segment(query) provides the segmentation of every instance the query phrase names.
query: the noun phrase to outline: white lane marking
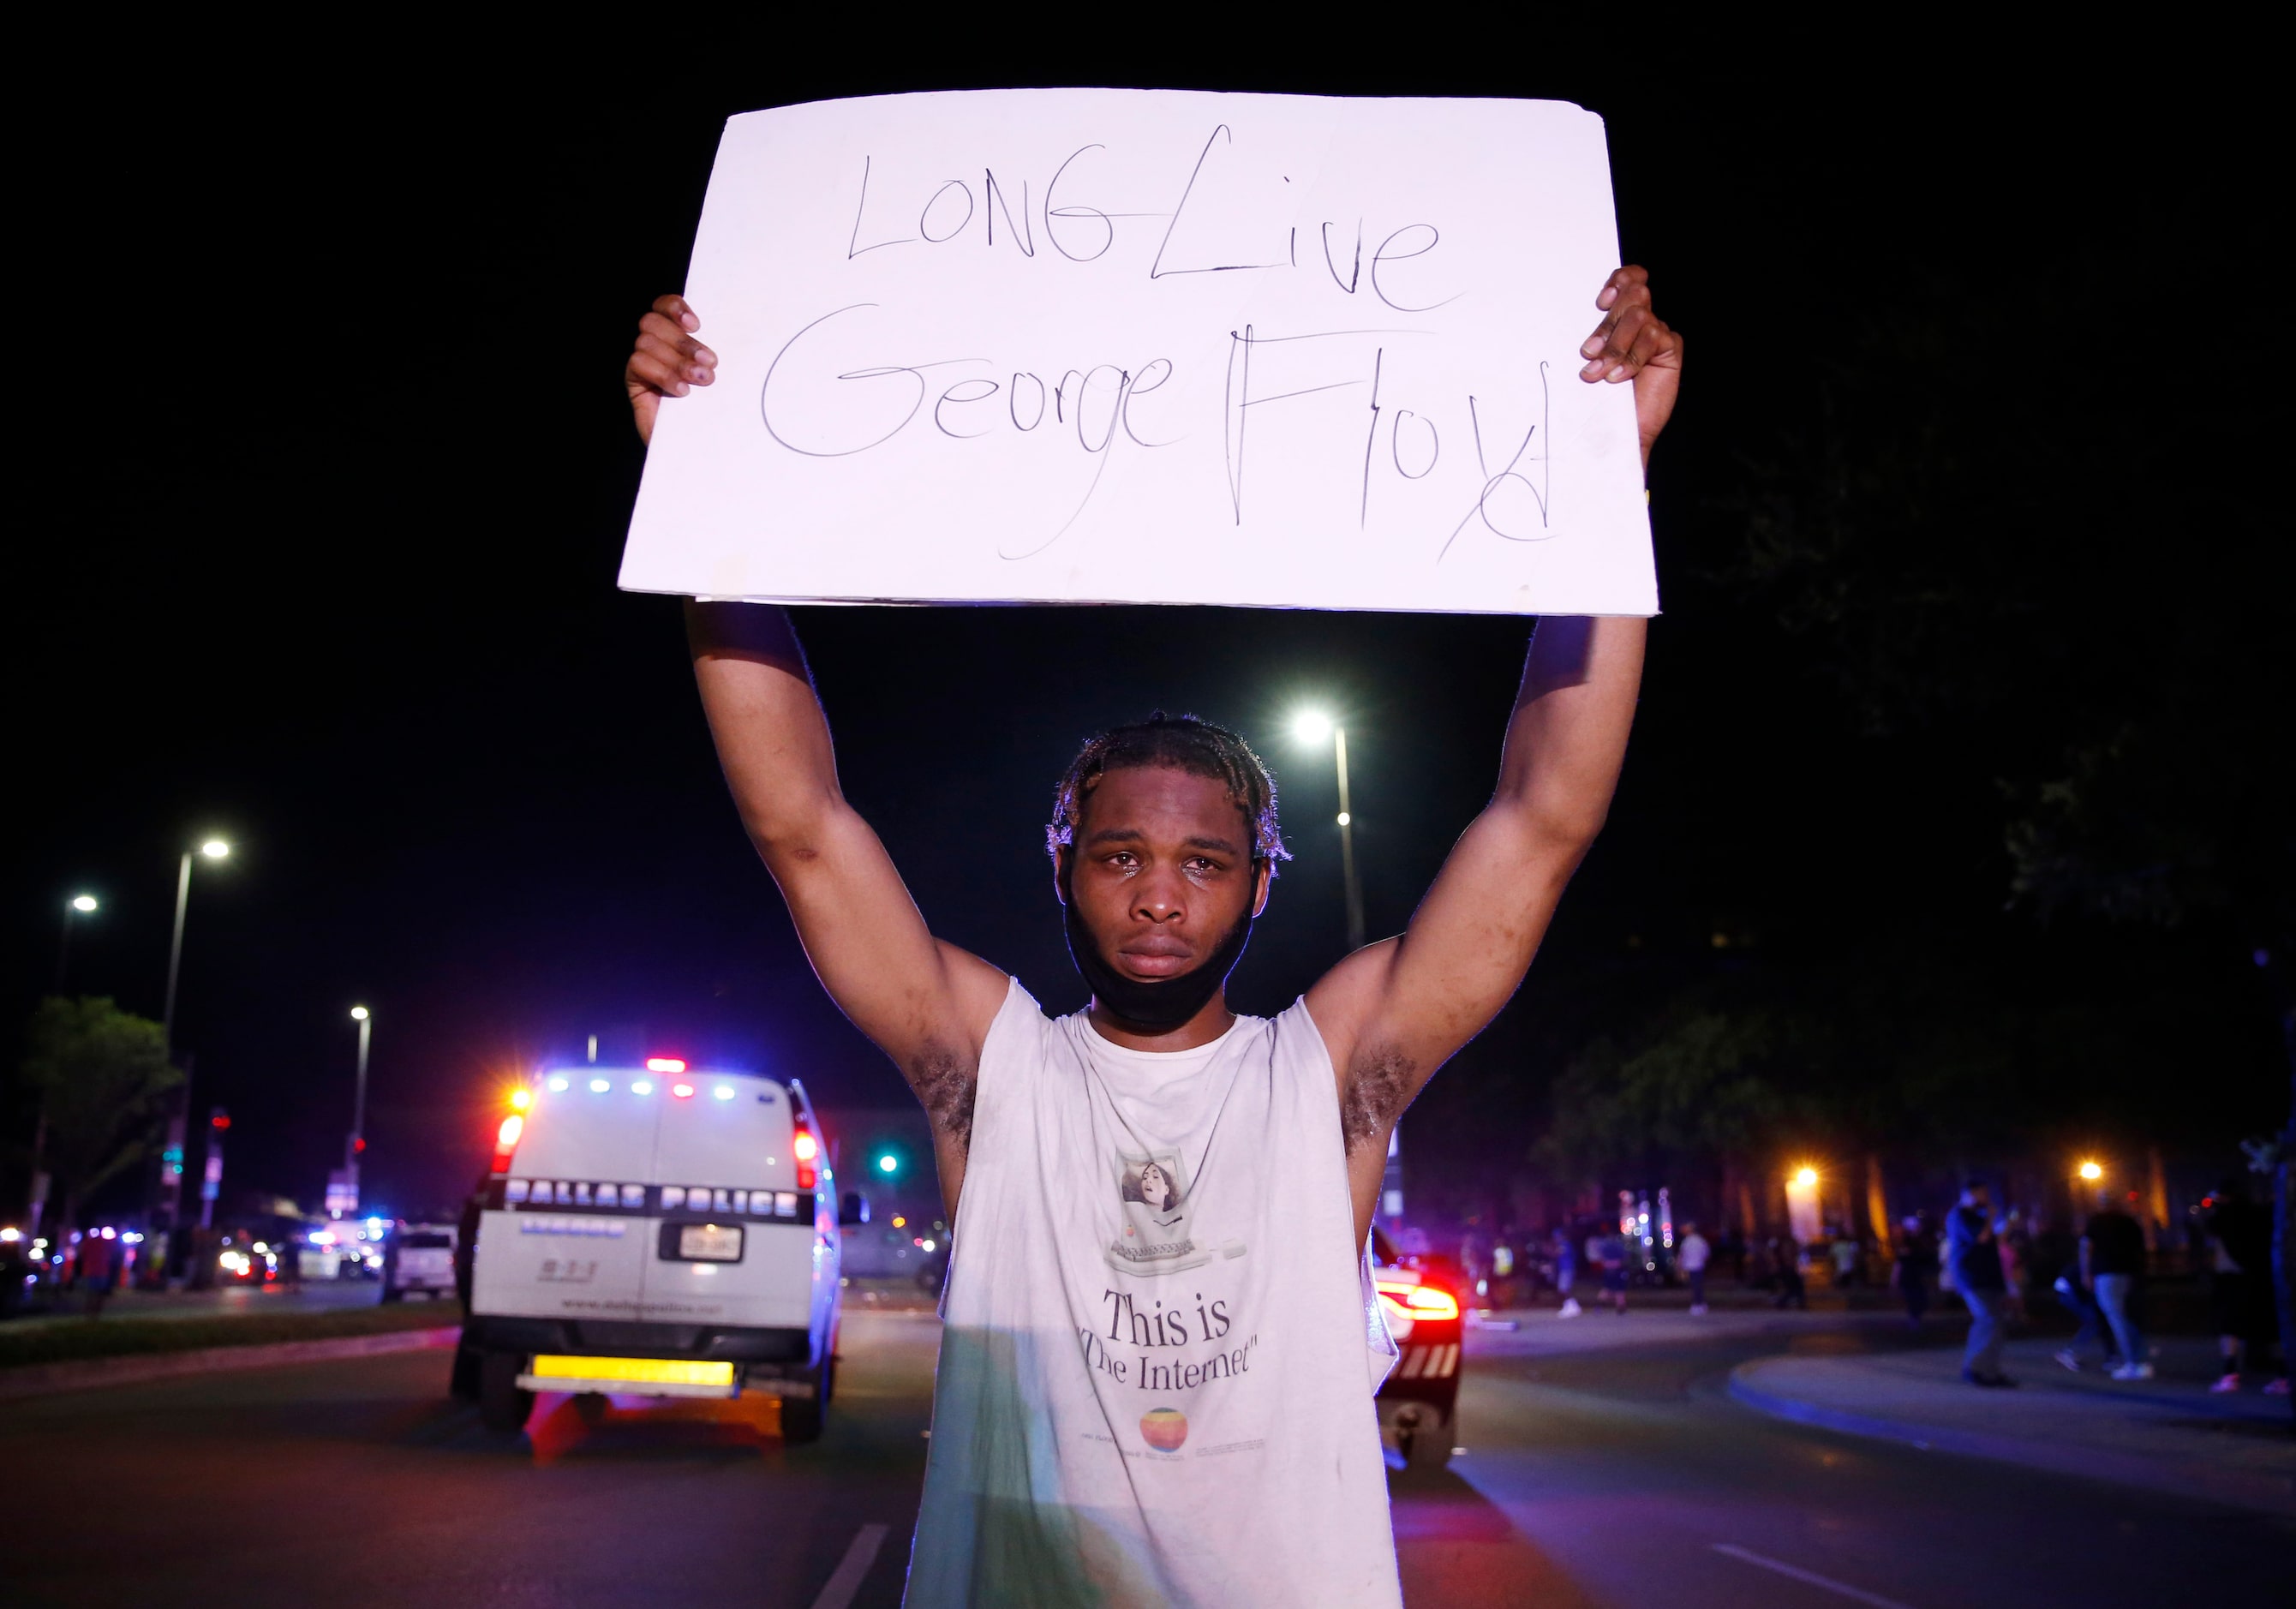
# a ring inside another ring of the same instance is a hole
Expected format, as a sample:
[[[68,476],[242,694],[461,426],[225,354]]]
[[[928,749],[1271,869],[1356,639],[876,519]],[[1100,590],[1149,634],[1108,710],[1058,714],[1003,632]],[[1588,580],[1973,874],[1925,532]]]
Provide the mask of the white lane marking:
[[[1746,1563],[1832,1592],[1877,1609],[1910,1609],[1897,1600],[1882,1597],[1783,1562],[1769,1558],[1734,1544],[1714,1543],[1711,1547],[1717,1552]]]
[[[812,1609],[848,1609],[883,1543],[890,1529],[885,1523],[872,1523],[862,1526],[838,1567],[813,1603]]]

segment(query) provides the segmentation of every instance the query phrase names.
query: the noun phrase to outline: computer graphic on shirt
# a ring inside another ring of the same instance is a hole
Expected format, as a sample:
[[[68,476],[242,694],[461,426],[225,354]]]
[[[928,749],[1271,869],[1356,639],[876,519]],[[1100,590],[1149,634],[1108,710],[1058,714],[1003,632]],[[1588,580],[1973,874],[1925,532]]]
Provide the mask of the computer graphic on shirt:
[[[1108,1262],[1119,1271],[1136,1275],[1161,1275],[1195,1268],[1210,1260],[1212,1254],[1192,1238],[1189,1183],[1177,1152],[1118,1153],[1112,1162],[1119,1203],[1119,1229],[1107,1249]]]

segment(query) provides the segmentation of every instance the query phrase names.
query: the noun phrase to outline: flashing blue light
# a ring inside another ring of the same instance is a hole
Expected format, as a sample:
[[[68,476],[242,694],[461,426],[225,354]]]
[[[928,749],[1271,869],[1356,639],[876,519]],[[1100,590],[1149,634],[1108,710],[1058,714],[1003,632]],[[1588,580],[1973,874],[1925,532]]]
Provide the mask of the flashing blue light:
[[[712,1092],[713,1097],[720,1101],[730,1101],[734,1098],[735,1093],[734,1088],[727,1084],[720,1084],[714,1087]]]
[[[611,1086],[611,1081],[603,1078],[594,1078],[589,1082],[588,1087],[591,1092],[601,1094],[610,1092]]]
[[[553,1076],[547,1081],[547,1088],[553,1092],[565,1092],[569,1088],[569,1081],[564,1076]]]

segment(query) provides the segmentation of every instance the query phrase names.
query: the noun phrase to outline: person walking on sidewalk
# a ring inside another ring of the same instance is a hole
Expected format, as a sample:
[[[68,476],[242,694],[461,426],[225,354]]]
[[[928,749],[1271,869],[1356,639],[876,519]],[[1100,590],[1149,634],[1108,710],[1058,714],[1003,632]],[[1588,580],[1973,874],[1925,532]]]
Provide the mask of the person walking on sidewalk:
[[[1694,1316],[1704,1316],[1709,1310],[1706,1297],[1707,1269],[1710,1258],[1710,1247],[1693,1222],[1685,1223],[1684,1232],[1677,1244],[1677,1264],[1689,1284],[1692,1300],[1689,1311]]]
[[[1895,1260],[1894,1280],[1906,1307],[1909,1327],[1918,1329],[1930,1303],[1930,1285],[1935,1275],[1937,1262],[1935,1234],[1924,1212],[1904,1219]]]
[[[2111,1371],[2111,1377],[2120,1382],[2151,1379],[2155,1373],[2131,1311],[2137,1280],[2144,1271],[2145,1250],[2141,1226],[2129,1215],[2108,1204],[2089,1216],[2079,1247],[2080,1285],[2093,1295],[2111,1327],[2123,1361]]]
[[[1801,1245],[1791,1232],[1770,1241],[1770,1249],[1777,1283],[1777,1292],[1773,1306],[1782,1310],[1790,1306],[1807,1311],[1808,1307],[1805,1277],[1801,1270]]]
[[[2204,1203],[2202,1224],[2209,1235],[2210,1308],[2225,1371],[2210,1390],[2218,1392],[2238,1391],[2245,1369],[2271,1372],[2271,1353],[2277,1336],[2277,1320],[2271,1282],[2271,1225],[2267,1212],[2249,1201],[2239,1179],[2227,1178]],[[2277,1375],[2265,1389],[2284,1393],[2288,1388],[2285,1375]]]
[[[1561,1299],[1559,1318],[1570,1318],[1581,1316],[1583,1309],[1573,1294],[1577,1268],[1577,1250],[1571,1228],[1567,1224],[1555,1231],[1554,1242],[1556,1287]]]
[[[1972,1318],[1962,1370],[1963,1379],[1980,1387],[1998,1388],[2014,1384],[2001,1370],[2002,1322],[2006,1299],[2005,1279],[1991,1217],[1988,1189],[1980,1183],[1966,1186],[1948,1221],[1947,1268]]]
[[[1601,1291],[1618,1315],[1623,1316],[1627,1309],[1627,1252],[1623,1235],[1613,1232],[1599,1231],[1587,1238],[1587,1252],[1589,1263],[1600,1271]]]

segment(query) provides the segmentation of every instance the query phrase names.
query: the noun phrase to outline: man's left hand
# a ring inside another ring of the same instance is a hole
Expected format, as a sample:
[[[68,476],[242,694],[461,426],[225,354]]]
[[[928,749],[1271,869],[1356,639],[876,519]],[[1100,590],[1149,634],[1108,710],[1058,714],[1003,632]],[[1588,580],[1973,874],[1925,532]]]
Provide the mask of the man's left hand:
[[[1671,415],[1678,390],[1684,345],[1681,336],[1656,316],[1652,308],[1648,271],[1632,264],[1613,273],[1595,300],[1606,316],[1583,344],[1580,351],[1588,360],[1579,374],[1585,382],[1633,382],[1642,455],[1646,468],[1652,447]]]

